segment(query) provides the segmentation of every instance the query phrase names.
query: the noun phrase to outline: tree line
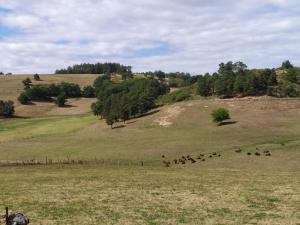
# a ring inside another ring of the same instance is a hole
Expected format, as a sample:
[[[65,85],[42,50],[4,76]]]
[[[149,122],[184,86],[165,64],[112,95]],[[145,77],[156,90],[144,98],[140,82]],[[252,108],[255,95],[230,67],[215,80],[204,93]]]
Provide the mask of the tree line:
[[[161,82],[155,79],[132,79],[119,83],[114,83],[111,81],[109,76],[105,75],[104,76],[100,76],[95,80],[94,85],[95,91],[98,98],[98,101],[92,104],[91,107],[94,114],[101,117],[105,119],[106,123],[112,127],[114,123],[121,121],[125,121],[131,118],[141,115],[145,113],[149,110],[155,107],[155,100],[160,96],[168,92],[169,90],[167,86]]]
[[[77,64],[69,67],[65,69],[59,69],[55,71],[55,74],[111,74],[116,73],[122,75],[123,80],[127,79],[132,77],[132,67],[119,64],[120,63],[98,63],[92,64],[88,63],[84,63],[82,64]]]
[[[282,75],[279,79],[275,69],[271,69],[251,70],[247,69],[247,65],[242,62],[230,62],[220,64],[218,72],[211,74],[208,73],[202,76],[198,76],[198,93],[202,96],[210,96],[215,95],[223,98],[238,97],[249,96],[268,95],[278,97],[295,97],[300,95],[300,91],[299,87],[300,81],[300,70],[296,68],[288,61],[283,62],[281,69],[283,70]]]

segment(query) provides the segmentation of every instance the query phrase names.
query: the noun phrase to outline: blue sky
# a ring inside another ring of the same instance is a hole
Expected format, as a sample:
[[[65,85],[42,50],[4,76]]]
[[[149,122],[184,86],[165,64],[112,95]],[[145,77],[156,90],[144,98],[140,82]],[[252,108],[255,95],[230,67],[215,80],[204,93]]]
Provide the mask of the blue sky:
[[[143,1],[135,0],[63,0],[0,0],[0,49],[2,56],[0,63],[0,71],[18,73],[52,73],[55,69],[82,62],[103,62],[112,61],[133,66],[133,71],[144,71],[160,69],[166,71],[181,71],[196,74],[216,71],[220,62],[241,60],[251,68],[256,67],[261,68],[279,66],[283,60],[290,59],[295,65],[300,65],[300,2],[296,0],[245,0],[241,1],[229,0],[147,0]]]

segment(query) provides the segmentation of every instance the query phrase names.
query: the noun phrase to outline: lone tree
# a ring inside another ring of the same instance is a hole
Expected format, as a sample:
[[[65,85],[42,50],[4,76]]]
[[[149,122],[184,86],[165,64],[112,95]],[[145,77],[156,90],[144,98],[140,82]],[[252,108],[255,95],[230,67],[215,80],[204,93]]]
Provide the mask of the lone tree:
[[[18,100],[19,102],[24,105],[28,103],[30,100],[26,93],[24,92],[23,92],[19,95]]]
[[[39,81],[41,80],[39,75],[38,74],[34,74],[33,78],[34,76],[34,80]]]
[[[283,69],[287,69],[294,68],[294,67],[289,60],[287,60],[283,62],[281,68]]]
[[[26,79],[22,81],[22,82],[24,86],[24,90],[26,90],[30,89],[31,85],[32,87],[32,82],[30,78],[26,78]]]
[[[213,122],[218,123],[216,124],[220,125],[222,124],[224,120],[230,119],[229,111],[227,109],[223,108],[219,108],[215,110],[212,113]]]
[[[56,103],[58,107],[64,107],[67,100],[66,98],[66,94],[64,92],[60,93],[57,97],[57,98],[55,102]]]

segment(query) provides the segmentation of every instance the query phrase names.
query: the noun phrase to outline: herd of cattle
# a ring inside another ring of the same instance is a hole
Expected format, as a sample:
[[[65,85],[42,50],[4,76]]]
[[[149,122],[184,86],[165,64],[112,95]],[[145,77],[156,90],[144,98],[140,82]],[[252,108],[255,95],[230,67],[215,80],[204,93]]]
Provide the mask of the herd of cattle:
[[[175,159],[171,161],[166,159],[166,155],[162,155],[163,163],[164,166],[169,167],[173,164],[176,165],[184,165],[188,163],[194,164],[195,163],[200,162],[204,162],[207,160],[214,158],[218,158],[222,157],[221,153],[216,152],[212,152],[214,153],[200,154],[194,158],[192,156],[188,155],[179,157],[181,158],[175,158]],[[257,147],[255,153],[250,152],[246,152],[246,155],[249,156],[253,155],[258,156],[263,156],[263,155],[268,157],[272,156],[271,152],[268,150],[262,152],[261,153]],[[234,152],[239,154],[243,153],[243,150],[241,148],[239,148]]]

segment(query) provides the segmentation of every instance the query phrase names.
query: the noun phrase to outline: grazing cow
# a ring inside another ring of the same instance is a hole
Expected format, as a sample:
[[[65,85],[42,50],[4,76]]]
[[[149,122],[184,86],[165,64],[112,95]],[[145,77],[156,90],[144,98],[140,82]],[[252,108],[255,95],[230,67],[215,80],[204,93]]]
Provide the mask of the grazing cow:
[[[196,158],[200,160],[201,158],[201,156],[199,156]]]
[[[260,156],[262,155],[258,152],[256,152],[255,154],[256,156]]]
[[[190,159],[191,163],[197,163],[195,162],[197,161],[192,158]]]
[[[248,152],[247,154],[248,156],[252,155],[252,153]]]
[[[212,158],[214,156],[210,155],[209,158]]]
[[[202,159],[203,162],[207,160],[206,159]]]
[[[162,155],[162,158],[165,158],[165,155]]]
[[[178,164],[178,160],[176,159],[174,159],[174,163],[177,164]]]
[[[234,152],[238,153],[241,153],[242,151],[240,147],[239,149]]]
[[[215,156],[218,154],[215,152],[212,154]]]
[[[219,154],[218,157],[221,157],[221,154]]]
[[[271,153],[266,153],[265,157],[266,156],[271,156]]]

